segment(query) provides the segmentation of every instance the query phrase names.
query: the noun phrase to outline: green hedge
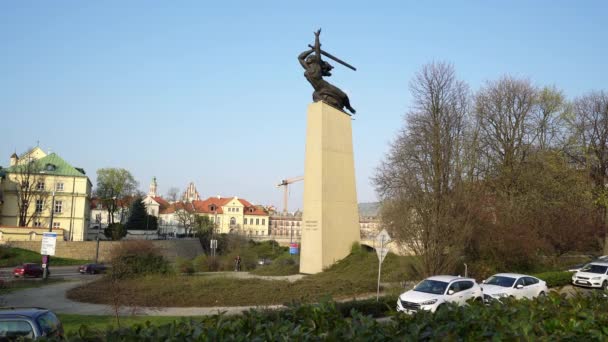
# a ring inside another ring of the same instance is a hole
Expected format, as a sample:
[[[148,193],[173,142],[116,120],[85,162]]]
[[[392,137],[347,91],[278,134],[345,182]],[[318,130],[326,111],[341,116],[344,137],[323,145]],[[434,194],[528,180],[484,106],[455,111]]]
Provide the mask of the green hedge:
[[[489,306],[477,303],[459,307],[452,305],[434,314],[422,311],[415,315],[398,314],[388,321],[380,323],[370,315],[365,315],[352,308],[347,318],[335,303],[329,302],[313,305],[295,305],[285,310],[272,313],[263,311],[251,310],[240,316],[217,315],[203,318],[199,321],[176,321],[169,324],[156,325],[147,324],[101,332],[84,328],[68,335],[67,341],[292,341],[405,341],[440,341],[471,341],[504,340],[511,341],[608,340],[608,312],[605,308],[608,301],[598,290],[585,297],[580,296],[569,298],[552,293],[546,297],[535,301],[505,299],[504,303],[495,303]]]
[[[556,271],[554,272],[547,272],[535,274],[534,276],[545,281],[548,287],[557,287],[564,286],[570,284],[573,273],[565,271]]]

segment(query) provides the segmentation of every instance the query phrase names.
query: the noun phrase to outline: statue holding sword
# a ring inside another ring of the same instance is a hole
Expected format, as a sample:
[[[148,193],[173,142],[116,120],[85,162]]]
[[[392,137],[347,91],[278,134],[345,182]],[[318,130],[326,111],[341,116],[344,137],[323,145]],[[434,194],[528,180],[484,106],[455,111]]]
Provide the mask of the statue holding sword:
[[[314,46],[309,45],[310,49],[303,52],[299,55],[298,59],[300,63],[305,70],[304,75],[314,89],[313,96],[313,101],[317,102],[322,101],[340,110],[347,109],[353,114],[355,114],[355,109],[351,107],[348,96],[341,90],[337,87],[324,80],[323,76],[330,77],[333,67],[321,58],[322,55],[327,57],[353,70],[357,70],[354,67],[321,49],[321,45],[319,40],[320,30],[314,32],[315,36],[315,42]]]

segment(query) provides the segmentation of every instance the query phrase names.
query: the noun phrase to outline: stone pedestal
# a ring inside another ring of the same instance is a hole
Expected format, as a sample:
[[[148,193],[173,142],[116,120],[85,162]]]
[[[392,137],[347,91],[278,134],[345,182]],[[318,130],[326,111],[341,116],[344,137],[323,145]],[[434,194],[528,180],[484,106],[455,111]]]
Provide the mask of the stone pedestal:
[[[318,273],[350,254],[352,243],[360,241],[360,234],[355,179],[351,120],[350,116],[322,102],[315,102],[308,107],[304,180],[304,194],[301,245],[300,272],[308,274]]]

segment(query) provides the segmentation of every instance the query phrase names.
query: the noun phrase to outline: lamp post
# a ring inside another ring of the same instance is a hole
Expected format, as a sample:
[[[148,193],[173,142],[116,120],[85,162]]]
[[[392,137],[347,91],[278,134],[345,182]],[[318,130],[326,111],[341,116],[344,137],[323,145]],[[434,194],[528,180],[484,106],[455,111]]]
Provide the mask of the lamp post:
[[[96,240],[96,251],[95,262],[97,265],[98,261],[99,249],[100,240],[99,236],[101,228],[101,213],[96,219],[98,226]]]
[[[54,216],[55,208],[55,184],[53,184],[52,198],[51,205],[51,211],[49,227],[49,232],[52,232]],[[43,260],[47,261],[42,263],[46,265],[43,269],[43,278],[44,280],[48,279],[49,273],[48,268],[49,270],[50,262],[50,255],[46,255],[42,257],[44,258],[43,259]]]

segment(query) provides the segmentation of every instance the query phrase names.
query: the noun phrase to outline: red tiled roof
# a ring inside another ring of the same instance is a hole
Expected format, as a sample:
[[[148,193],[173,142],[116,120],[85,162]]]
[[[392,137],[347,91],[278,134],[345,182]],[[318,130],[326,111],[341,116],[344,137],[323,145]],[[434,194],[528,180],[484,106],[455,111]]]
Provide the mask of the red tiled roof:
[[[157,202],[160,206],[161,210],[164,206],[166,208],[170,206],[171,204],[167,201],[161,197],[159,196],[155,197],[152,197],[153,200]]]
[[[196,212],[201,213],[205,213],[212,214],[216,213],[219,214],[223,214],[222,206],[223,206],[230,202],[233,198],[226,198],[210,197],[205,200],[192,201],[193,206],[194,205]],[[211,209],[215,206],[215,210]]]
[[[100,198],[91,198],[90,205],[90,209],[97,209],[98,202],[100,205],[101,203],[101,209],[108,209]],[[118,199],[117,202],[117,206],[120,207],[129,207],[133,199],[132,197],[126,197],[123,199]]]
[[[195,212],[196,210],[193,204],[194,203],[181,202],[177,202],[170,204],[167,202],[168,206],[163,206],[161,205],[159,212],[159,214],[170,214],[175,212],[179,210],[184,210],[188,212]]]
[[[210,214],[223,214],[222,206],[224,206],[230,202],[234,198],[210,197],[204,200],[196,200],[189,203],[185,202],[176,202],[167,206],[159,211],[160,214],[170,214],[181,209],[191,212]],[[243,199],[237,199],[244,207],[244,215],[253,215],[266,216],[269,214],[260,206],[256,206]],[[216,210],[213,210],[214,206]]]

